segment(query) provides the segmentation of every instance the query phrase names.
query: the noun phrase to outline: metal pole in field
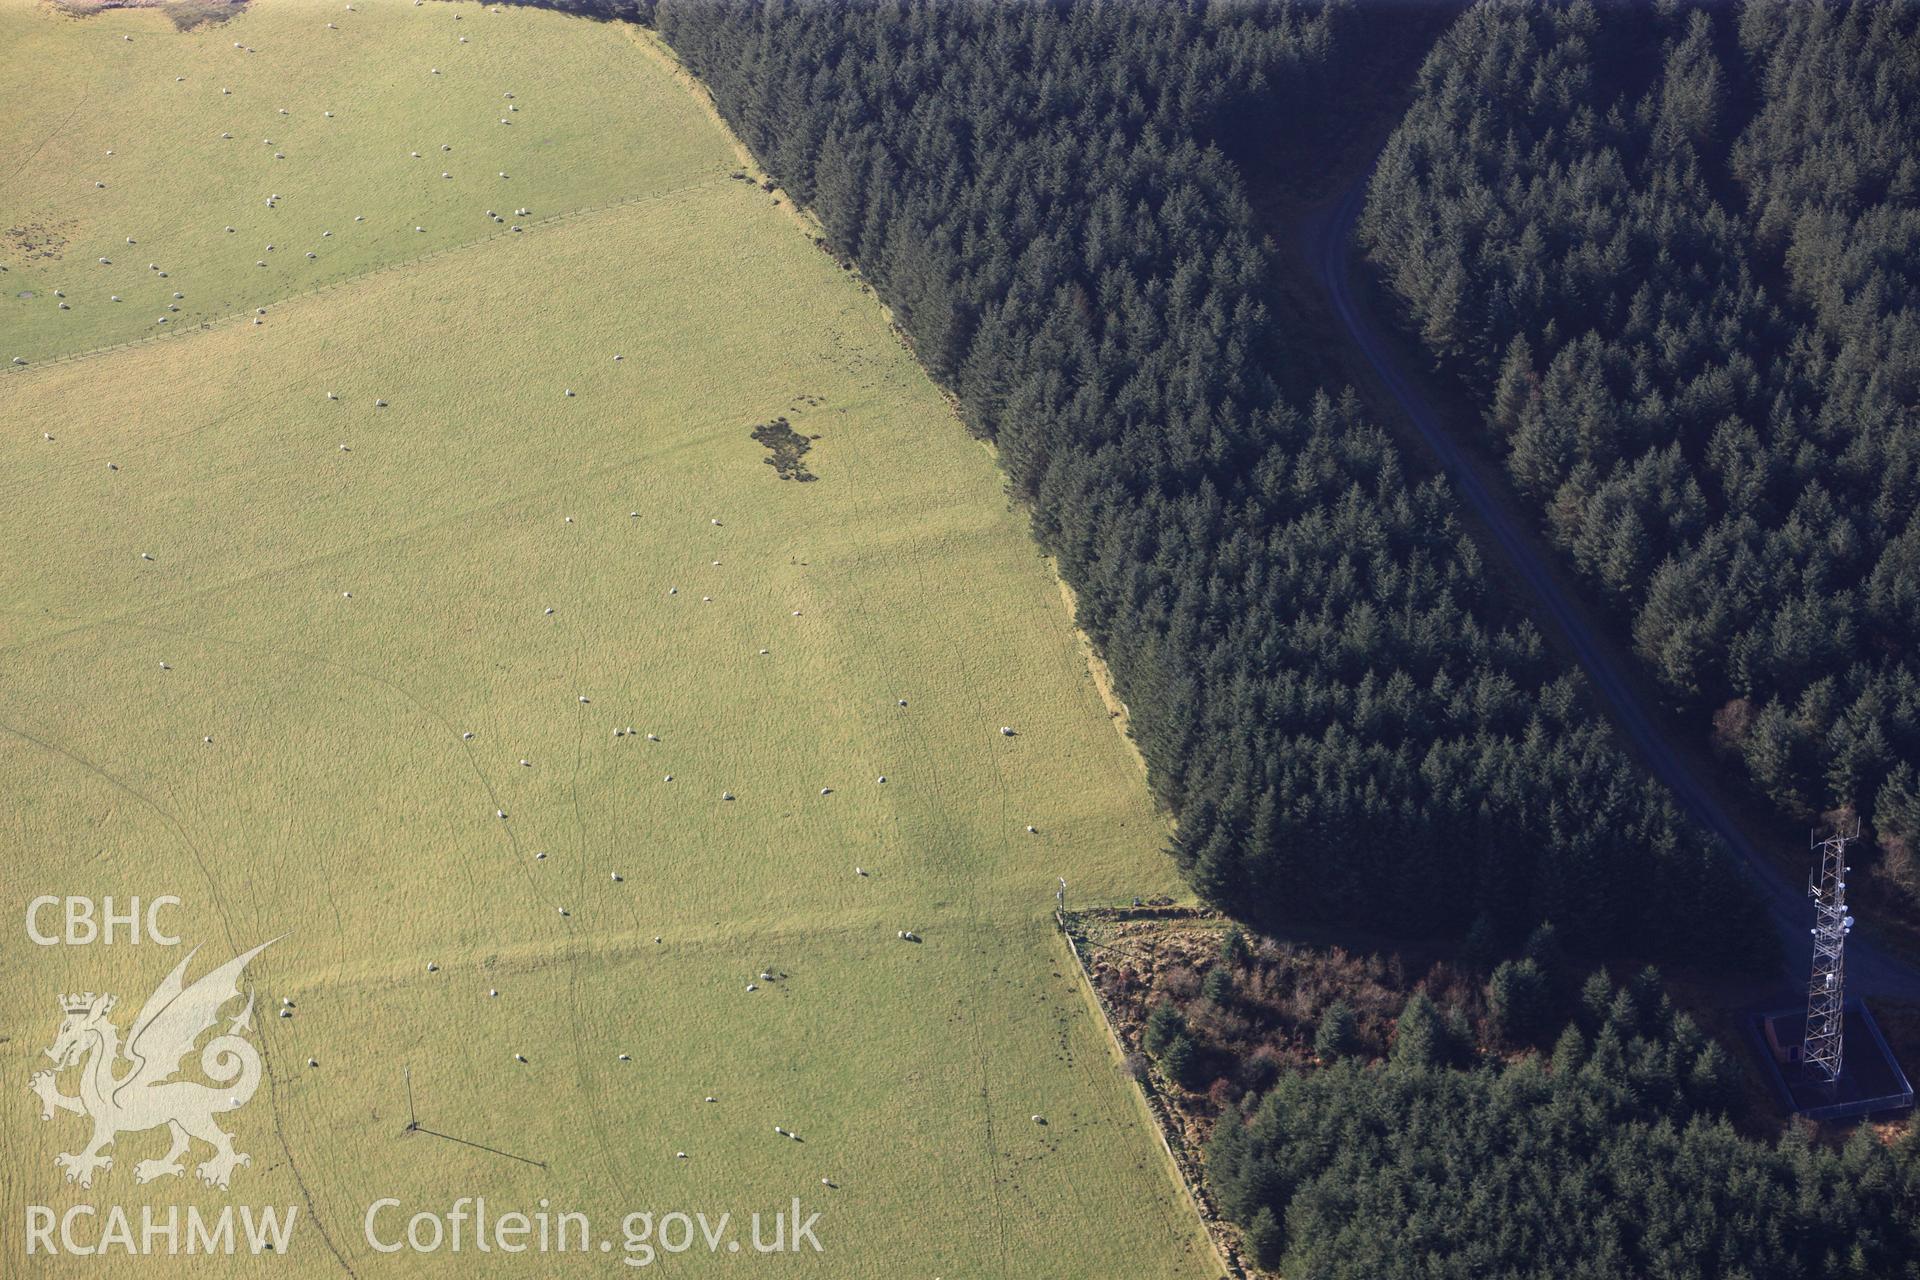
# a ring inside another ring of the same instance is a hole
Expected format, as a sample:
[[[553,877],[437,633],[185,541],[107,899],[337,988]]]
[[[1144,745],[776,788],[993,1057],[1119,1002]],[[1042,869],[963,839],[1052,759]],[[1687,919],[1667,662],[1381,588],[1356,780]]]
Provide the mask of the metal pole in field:
[[[1808,1074],[1830,1087],[1840,1078],[1843,1065],[1843,1034],[1845,987],[1844,945],[1854,921],[1846,910],[1845,847],[1859,835],[1859,824],[1856,818],[1851,829],[1821,838],[1816,830],[1812,843],[1821,858],[1818,868],[1810,869],[1808,893],[1815,903],[1816,923],[1813,929],[1813,956],[1802,1050],[1802,1063]]]

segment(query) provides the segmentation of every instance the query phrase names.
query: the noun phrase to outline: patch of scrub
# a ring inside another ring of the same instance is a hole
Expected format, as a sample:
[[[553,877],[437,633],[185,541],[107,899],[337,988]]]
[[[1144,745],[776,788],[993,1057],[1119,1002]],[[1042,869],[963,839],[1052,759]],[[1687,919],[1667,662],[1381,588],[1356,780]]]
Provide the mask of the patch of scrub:
[[[751,438],[769,450],[771,455],[762,461],[774,467],[780,479],[810,482],[819,478],[806,467],[804,457],[810,450],[812,441],[821,438],[817,435],[803,435],[795,430],[783,415],[770,422],[757,425],[751,433]]]

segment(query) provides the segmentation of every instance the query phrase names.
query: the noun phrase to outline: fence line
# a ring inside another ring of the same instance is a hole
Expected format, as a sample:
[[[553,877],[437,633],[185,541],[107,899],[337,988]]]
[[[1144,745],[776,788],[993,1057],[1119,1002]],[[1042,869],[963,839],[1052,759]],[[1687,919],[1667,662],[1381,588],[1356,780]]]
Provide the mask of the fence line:
[[[1195,1212],[1221,1266],[1235,1280],[1252,1280],[1236,1242],[1226,1234],[1212,1198],[1205,1188],[1199,1158],[1189,1149],[1170,1108],[1145,1073],[1133,1077],[1139,1096],[1150,1117],[1181,1188]],[[1124,1063],[1130,1053],[1093,978],[1090,966],[1080,948],[1066,914],[1056,910],[1054,920],[1073,957],[1085,991],[1115,1051]]]

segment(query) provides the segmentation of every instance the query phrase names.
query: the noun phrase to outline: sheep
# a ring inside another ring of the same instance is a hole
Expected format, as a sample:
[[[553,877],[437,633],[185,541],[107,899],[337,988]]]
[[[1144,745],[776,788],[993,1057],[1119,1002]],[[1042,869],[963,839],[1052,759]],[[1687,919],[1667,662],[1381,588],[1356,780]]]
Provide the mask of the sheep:
[[[291,1018],[293,1012],[289,1009],[284,1008],[278,1011],[278,1016],[284,1019]]]
[[[1037,828],[1032,825],[1027,825],[1025,829],[1028,834],[1037,834]]]
[[[535,860],[547,860],[548,854],[544,851],[539,851],[534,854]]]
[[[524,1054],[515,1052],[514,1056],[517,1062],[524,1064],[528,1061]]]
[[[490,988],[488,994],[490,998],[497,998],[499,994],[496,988]]]
[[[565,907],[558,907],[558,914],[564,917],[570,917],[570,911]]]
[[[164,671],[172,670],[171,665],[162,660],[159,664],[159,668]]]
[[[756,984],[749,982],[751,983],[746,984],[746,992],[753,992],[757,990]]]
[[[883,785],[887,783],[887,779],[886,775],[880,775],[877,779],[877,784]]]
[[[708,1094],[704,1099],[705,1102],[710,1104],[717,1103],[717,1097]]]
[[[824,797],[832,794],[832,787],[822,787],[819,794]]]
[[[553,615],[555,611],[553,607],[549,606],[544,609],[544,615],[549,616]]]
[[[684,1160],[688,1158],[687,1153],[683,1151],[676,1152],[676,1158]]]
[[[622,1053],[618,1055],[618,1060],[624,1062],[631,1061],[631,1055],[626,1053]]]
[[[522,757],[519,761],[520,766],[522,767],[531,768],[531,760]]]
[[[147,561],[154,561],[154,556],[149,553],[143,552],[139,554],[141,559]]]
[[[567,398],[571,398],[575,396],[575,392],[571,389],[566,389],[563,395]]]
[[[673,781],[673,774],[668,774],[664,776],[663,781],[669,783]]]
[[[470,740],[474,738],[474,733],[470,731],[462,733],[462,740]]]
[[[498,820],[506,820],[507,816],[508,816],[504,810],[496,809],[496,816]]]
[[[723,801],[730,802],[735,799],[734,795],[729,791],[723,791],[722,797]]]
[[[311,1068],[317,1068],[318,1066],[317,1058],[309,1057],[306,1064]]]
[[[429,962],[427,966],[427,971],[430,973],[438,972],[439,965],[433,962]]]
[[[592,700],[586,695],[578,695],[578,702],[582,704],[588,704]]]
[[[904,708],[908,706],[908,699],[902,698],[898,700],[897,706]]]
[[[1016,735],[1015,730],[1009,726],[1001,726],[999,731],[1002,736],[1011,737]]]
[[[1035,1114],[1030,1117],[1032,1123],[1043,1125],[1047,1123],[1043,1116]]]
[[[610,873],[611,880],[616,883],[623,882],[624,878],[618,871]]]
[[[660,735],[656,733],[651,733],[647,735],[647,742],[656,742],[660,741]]]
[[[854,869],[854,874],[858,877],[866,877],[868,874],[864,868],[857,865]]]

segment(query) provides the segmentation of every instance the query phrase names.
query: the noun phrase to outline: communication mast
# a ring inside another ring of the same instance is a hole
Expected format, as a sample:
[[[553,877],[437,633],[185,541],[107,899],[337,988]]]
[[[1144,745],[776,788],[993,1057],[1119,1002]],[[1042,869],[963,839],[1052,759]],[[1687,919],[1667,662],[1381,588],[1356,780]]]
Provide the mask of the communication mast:
[[[1819,867],[1810,870],[1808,893],[1815,903],[1817,921],[1813,930],[1813,957],[1801,1060],[1809,1076],[1829,1086],[1837,1082],[1842,1072],[1845,983],[1844,945],[1854,920],[1846,911],[1845,847],[1859,835],[1859,824],[1856,818],[1851,829],[1821,838],[1816,830],[1812,846],[1819,854]]]

